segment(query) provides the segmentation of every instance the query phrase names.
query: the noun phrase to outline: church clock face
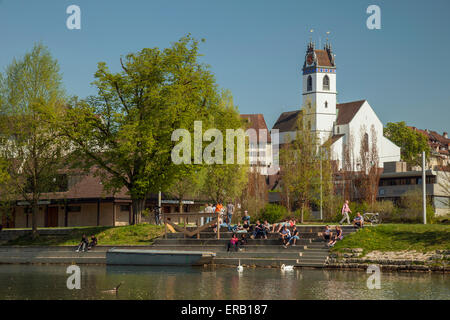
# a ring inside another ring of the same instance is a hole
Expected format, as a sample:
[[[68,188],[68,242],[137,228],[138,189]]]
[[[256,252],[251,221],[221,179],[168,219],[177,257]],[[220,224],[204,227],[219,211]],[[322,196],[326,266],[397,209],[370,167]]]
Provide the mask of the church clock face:
[[[308,54],[306,59],[307,65],[312,65],[314,61],[314,57],[312,53]]]

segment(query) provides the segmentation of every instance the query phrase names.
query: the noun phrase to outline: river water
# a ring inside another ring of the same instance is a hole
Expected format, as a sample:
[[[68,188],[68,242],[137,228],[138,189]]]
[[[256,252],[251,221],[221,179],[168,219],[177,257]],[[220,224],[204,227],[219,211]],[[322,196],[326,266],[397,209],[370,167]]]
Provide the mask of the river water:
[[[69,290],[66,283],[70,274],[66,274],[67,266],[53,265],[0,265],[0,299],[64,299],[118,299],[122,300],[133,299],[229,299],[353,299],[441,299],[450,300],[450,275],[422,273],[382,273],[380,279],[381,288],[369,290],[367,286],[367,280],[370,275],[362,271],[348,271],[305,269],[283,272],[279,269],[245,269],[241,274],[234,268],[159,267],[81,266],[80,289]],[[113,288],[123,282],[117,294],[102,292]]]

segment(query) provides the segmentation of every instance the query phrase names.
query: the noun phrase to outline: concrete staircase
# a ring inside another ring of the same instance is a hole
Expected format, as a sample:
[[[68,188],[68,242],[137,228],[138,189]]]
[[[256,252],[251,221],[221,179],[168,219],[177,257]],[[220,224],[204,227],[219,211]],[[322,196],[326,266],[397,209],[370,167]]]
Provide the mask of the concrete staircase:
[[[233,251],[227,252],[226,246],[232,234],[225,228],[221,228],[221,239],[216,239],[216,234],[210,229],[200,234],[200,240],[195,237],[187,238],[181,233],[168,234],[166,239],[164,238],[156,239],[153,246],[155,249],[168,250],[184,250],[207,251],[216,253],[215,264],[230,265],[236,265],[240,264],[249,266],[268,267],[278,267],[283,264],[288,265],[293,265],[297,267],[322,267],[326,264],[329,254],[329,250],[320,233],[324,230],[324,226],[297,226],[300,236],[296,246],[283,247],[277,233],[270,233],[267,239],[249,239],[247,245],[238,252]],[[344,225],[343,230],[344,236],[356,230],[353,227]]]

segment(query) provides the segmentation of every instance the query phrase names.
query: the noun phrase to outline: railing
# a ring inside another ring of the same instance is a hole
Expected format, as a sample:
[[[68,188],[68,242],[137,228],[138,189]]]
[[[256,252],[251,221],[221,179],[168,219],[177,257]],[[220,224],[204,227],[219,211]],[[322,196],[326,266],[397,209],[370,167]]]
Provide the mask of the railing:
[[[162,213],[162,220],[165,226],[165,237],[167,240],[167,226],[169,225],[173,227],[176,231],[183,233],[185,238],[190,237],[197,235],[197,239],[200,239],[200,232],[211,226],[215,224],[217,225],[217,239],[220,239],[220,226],[219,221],[220,213],[203,213],[205,212],[195,213],[188,212],[186,213]],[[192,231],[188,231],[187,227],[191,218],[191,222],[195,222],[196,228]],[[205,224],[201,225],[201,217],[206,218],[212,218],[212,220]],[[180,226],[174,223],[174,219],[179,221],[182,219],[184,226]]]

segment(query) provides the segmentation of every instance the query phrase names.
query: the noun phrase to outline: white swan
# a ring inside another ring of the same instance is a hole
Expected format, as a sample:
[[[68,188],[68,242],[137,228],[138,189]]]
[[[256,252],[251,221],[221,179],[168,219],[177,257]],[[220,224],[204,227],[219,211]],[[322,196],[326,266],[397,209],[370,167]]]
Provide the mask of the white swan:
[[[288,265],[282,264],[281,266],[281,270],[284,271],[291,271],[295,268],[294,267],[293,265]]]
[[[240,263],[240,258],[239,260],[239,265],[237,266],[237,270],[238,272],[242,272],[243,271],[243,267]]]

